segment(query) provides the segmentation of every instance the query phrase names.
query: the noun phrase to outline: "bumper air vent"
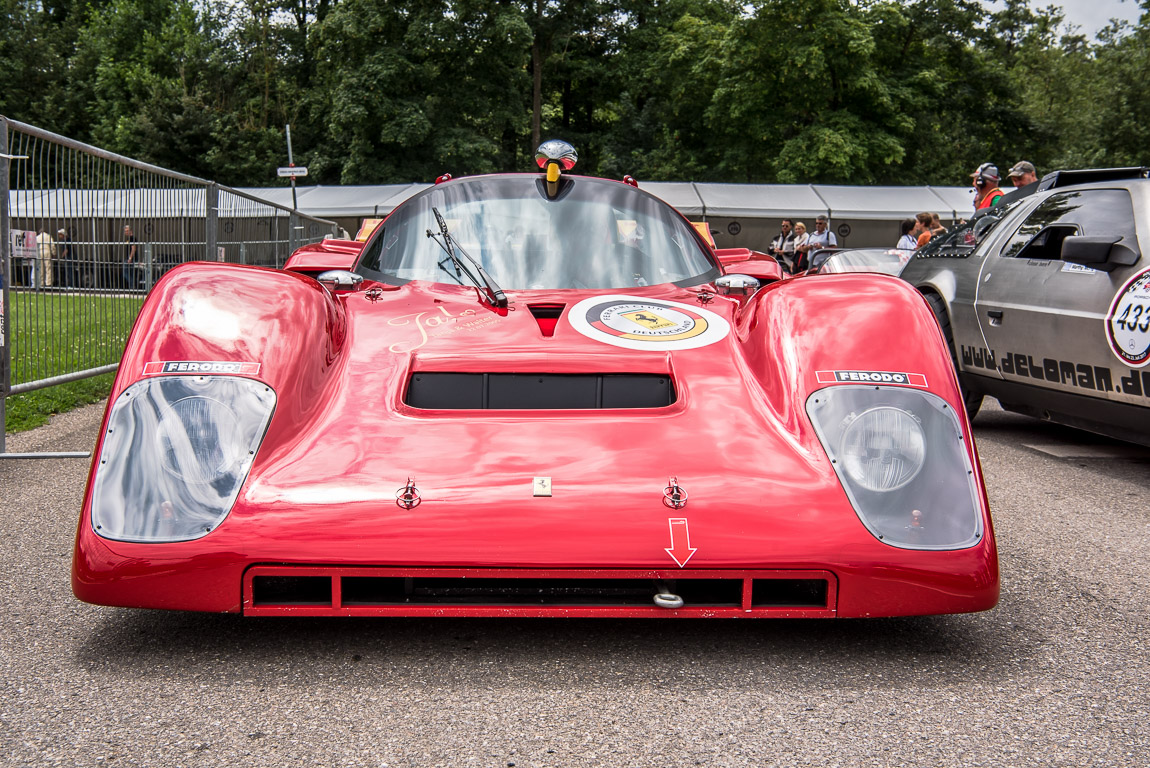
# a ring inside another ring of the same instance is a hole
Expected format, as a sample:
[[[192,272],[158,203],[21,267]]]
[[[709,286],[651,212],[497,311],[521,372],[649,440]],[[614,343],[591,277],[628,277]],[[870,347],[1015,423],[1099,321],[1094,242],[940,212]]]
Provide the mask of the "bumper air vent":
[[[423,568],[415,569],[357,567],[255,566],[246,571],[243,584],[244,614],[254,616],[283,615],[314,616],[568,616],[577,617],[814,618],[835,616],[838,581],[827,571],[718,571],[696,570],[646,571],[556,571]],[[654,595],[668,590],[683,599],[683,607],[670,609],[654,605]]]
[[[411,376],[403,402],[414,408],[436,410],[504,409],[511,410],[624,409],[668,407],[676,401],[676,394],[670,376],[658,374],[558,374],[417,372]]]

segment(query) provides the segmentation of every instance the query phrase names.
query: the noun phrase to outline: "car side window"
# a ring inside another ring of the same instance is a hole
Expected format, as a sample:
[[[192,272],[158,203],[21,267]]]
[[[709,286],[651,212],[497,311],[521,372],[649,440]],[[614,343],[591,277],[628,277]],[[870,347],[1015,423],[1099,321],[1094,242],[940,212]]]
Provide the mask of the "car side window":
[[[1001,255],[1007,257],[1043,260],[1060,260],[1063,239],[1073,235],[1119,235],[1134,238],[1134,215],[1132,202],[1128,191],[1117,189],[1095,189],[1063,192],[1052,195],[1036,207],[1020,226],[1002,250]]]

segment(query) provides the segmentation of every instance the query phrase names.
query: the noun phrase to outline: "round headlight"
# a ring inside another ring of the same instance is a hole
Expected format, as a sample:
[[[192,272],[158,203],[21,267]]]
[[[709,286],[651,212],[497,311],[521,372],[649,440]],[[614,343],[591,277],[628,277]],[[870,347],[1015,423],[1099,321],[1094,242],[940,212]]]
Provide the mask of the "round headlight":
[[[848,425],[842,435],[839,453],[845,469],[855,483],[868,490],[884,492],[901,488],[911,481],[922,468],[925,457],[925,436],[917,419],[902,409],[883,406],[865,411]]]
[[[241,435],[238,419],[233,411],[216,399],[193,395],[172,403],[160,420],[157,436],[163,468],[176,477],[191,485],[209,484],[230,471],[243,458],[244,450],[237,440]]]

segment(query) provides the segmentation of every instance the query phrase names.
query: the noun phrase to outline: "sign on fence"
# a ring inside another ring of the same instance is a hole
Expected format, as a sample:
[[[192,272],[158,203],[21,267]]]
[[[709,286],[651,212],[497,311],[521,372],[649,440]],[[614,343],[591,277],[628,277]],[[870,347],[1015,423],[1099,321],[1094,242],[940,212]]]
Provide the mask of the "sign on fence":
[[[35,231],[17,230],[10,230],[11,256],[13,260],[20,259],[29,259],[34,258],[37,254],[37,234]]]

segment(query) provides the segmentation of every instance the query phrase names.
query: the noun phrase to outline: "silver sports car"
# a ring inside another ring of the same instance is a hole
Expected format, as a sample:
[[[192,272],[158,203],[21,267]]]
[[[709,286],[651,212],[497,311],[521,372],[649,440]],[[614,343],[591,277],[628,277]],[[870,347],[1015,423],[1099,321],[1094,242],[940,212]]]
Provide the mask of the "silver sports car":
[[[985,394],[996,397],[1006,409],[1150,446],[1150,183],[1146,167],[1055,172],[927,245],[910,260],[900,277],[916,286],[930,304],[951,347],[969,416],[974,417]]]

